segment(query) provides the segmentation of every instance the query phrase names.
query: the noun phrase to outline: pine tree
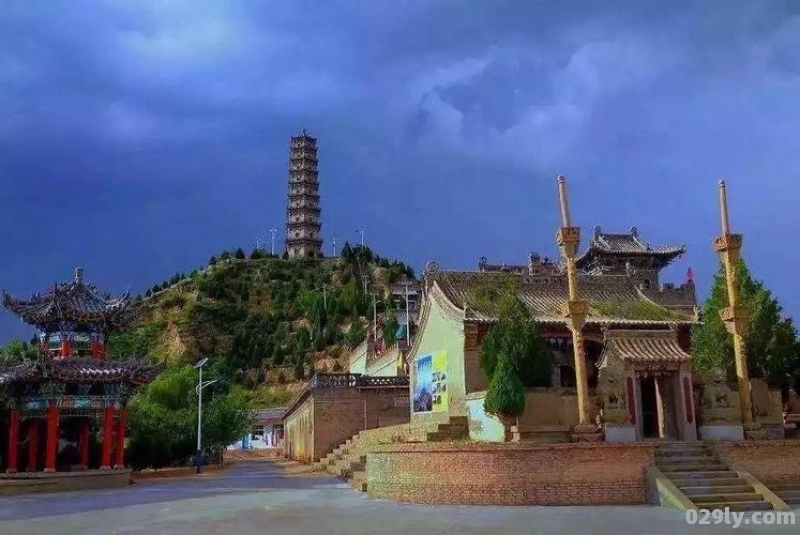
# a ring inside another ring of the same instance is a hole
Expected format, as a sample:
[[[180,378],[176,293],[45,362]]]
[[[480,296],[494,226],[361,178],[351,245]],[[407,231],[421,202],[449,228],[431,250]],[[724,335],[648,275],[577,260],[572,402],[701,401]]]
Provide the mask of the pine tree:
[[[770,291],[761,282],[754,280],[744,261],[739,261],[738,270],[742,306],[746,307],[750,314],[750,324],[745,338],[749,372],[752,378],[762,378],[773,384],[783,385],[800,375],[800,345],[795,327],[791,319],[781,317],[782,307]],[[735,358],[732,338],[720,316],[720,311],[729,305],[724,265],[714,277],[710,294],[703,307],[702,324],[692,328],[692,354],[695,368],[702,371],[717,367],[724,370],[730,378],[735,377]]]
[[[233,256],[237,259],[245,259],[246,255],[244,251],[240,246],[235,252]]]
[[[514,369],[513,365],[507,357],[501,356],[491,381],[484,403],[484,408],[488,413],[507,416],[516,416],[522,414],[525,408],[525,391],[522,383]]]
[[[538,327],[524,303],[519,298],[515,288],[509,288],[502,292],[497,306],[498,320],[484,339],[479,364],[488,378],[493,378],[500,360],[504,357],[508,359],[516,375],[526,387],[550,386],[555,357],[540,335]]]

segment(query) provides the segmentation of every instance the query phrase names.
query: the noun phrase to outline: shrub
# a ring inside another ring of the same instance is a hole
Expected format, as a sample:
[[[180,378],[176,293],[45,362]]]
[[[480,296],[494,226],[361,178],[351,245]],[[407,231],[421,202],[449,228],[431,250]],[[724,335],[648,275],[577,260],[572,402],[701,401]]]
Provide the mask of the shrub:
[[[522,383],[514,370],[509,358],[501,357],[493,375],[484,403],[484,408],[488,413],[507,416],[516,416],[522,414],[525,408],[525,391]]]

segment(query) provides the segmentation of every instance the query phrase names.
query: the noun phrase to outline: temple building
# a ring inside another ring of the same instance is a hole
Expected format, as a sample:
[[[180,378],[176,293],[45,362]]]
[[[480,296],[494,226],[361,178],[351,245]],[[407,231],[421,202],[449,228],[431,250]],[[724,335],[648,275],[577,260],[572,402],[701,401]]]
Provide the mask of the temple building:
[[[44,471],[49,472],[95,469],[108,470],[124,468],[124,449],[127,419],[126,406],[136,387],[151,382],[164,365],[153,365],[144,357],[108,358],[105,343],[110,333],[123,329],[133,318],[130,295],[114,298],[84,280],[83,271],[79,267],[72,282],[59,284],[42,293],[37,293],[26,299],[15,298],[3,292],[3,306],[39,330],[38,356],[13,367],[0,368],[0,403],[6,414],[4,425],[7,438],[2,446],[2,468],[7,473]]]
[[[308,135],[304,129],[299,136],[292,136],[290,144],[289,185],[286,226],[286,251],[289,257],[322,257],[321,217],[318,172],[317,139]]]
[[[503,440],[490,435],[503,432],[483,411],[483,402],[489,382],[479,365],[482,341],[497,319],[495,308],[498,290],[511,279],[540,327],[541,334],[555,354],[555,363],[550,388],[527,391],[526,414],[520,417],[518,431],[528,438],[550,442],[569,442],[569,430],[577,424],[576,375],[572,353],[573,337],[562,311],[569,298],[567,275],[563,267],[533,252],[526,265],[491,264],[482,257],[476,271],[443,271],[434,262],[427,265],[424,280],[424,298],[417,332],[409,357],[413,425],[469,417],[471,438],[479,440]],[[620,373],[619,383],[633,402],[626,404],[622,430],[608,429],[605,440],[633,441],[652,438],[696,440],[689,329],[696,320],[696,293],[691,277],[682,285],[660,284],[660,271],[686,251],[684,246],[651,246],[643,241],[635,227],[627,233],[610,234],[596,227],[586,251],[576,259],[581,297],[589,303],[588,316],[582,330],[593,422],[600,409],[598,383],[605,369],[612,365]]]

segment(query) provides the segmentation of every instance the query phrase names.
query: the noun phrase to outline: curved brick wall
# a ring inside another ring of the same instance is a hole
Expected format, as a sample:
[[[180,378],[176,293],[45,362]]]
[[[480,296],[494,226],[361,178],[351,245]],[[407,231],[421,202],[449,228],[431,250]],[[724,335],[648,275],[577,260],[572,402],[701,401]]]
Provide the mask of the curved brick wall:
[[[398,444],[377,447],[368,454],[366,467],[368,492],[373,497],[412,503],[496,505],[570,505],[647,504],[645,469],[653,460],[653,447],[649,445],[571,444],[548,445],[500,443],[449,442],[445,443]]]

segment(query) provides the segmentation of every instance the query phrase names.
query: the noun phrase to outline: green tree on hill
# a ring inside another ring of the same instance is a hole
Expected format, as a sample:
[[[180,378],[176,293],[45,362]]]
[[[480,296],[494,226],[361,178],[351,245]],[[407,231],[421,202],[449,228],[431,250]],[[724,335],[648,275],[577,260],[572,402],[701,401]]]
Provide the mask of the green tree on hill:
[[[797,336],[797,331],[791,319],[781,317],[782,307],[763,283],[753,278],[744,261],[740,261],[738,268],[741,298],[741,304],[750,311],[750,324],[745,338],[749,372],[751,377],[764,379],[774,385],[786,385],[800,377],[800,343]],[[695,368],[702,371],[717,367],[725,370],[730,378],[735,378],[735,361],[732,338],[720,316],[720,311],[728,306],[728,295],[723,265],[714,278],[710,294],[702,309],[702,323],[692,327],[692,355]]]
[[[359,345],[363,341],[366,336],[366,332],[361,322],[360,317],[356,308],[353,308],[351,313],[350,322],[350,329],[346,336],[346,343],[352,347]]]

